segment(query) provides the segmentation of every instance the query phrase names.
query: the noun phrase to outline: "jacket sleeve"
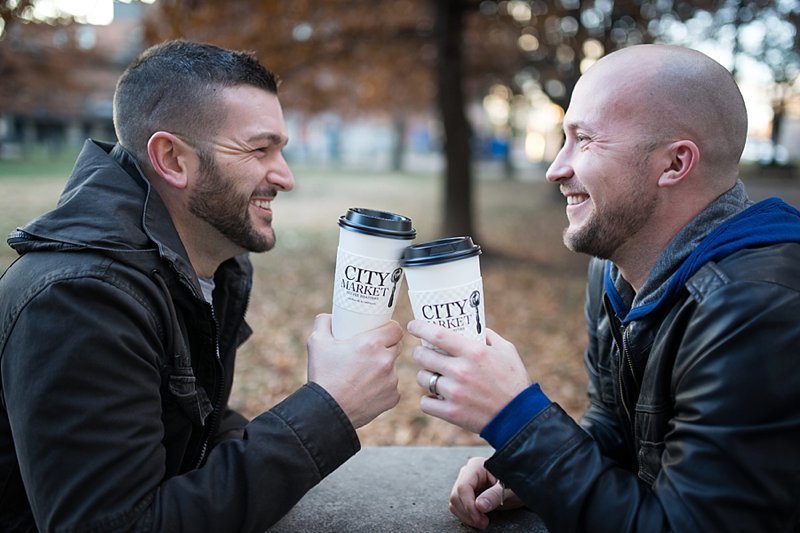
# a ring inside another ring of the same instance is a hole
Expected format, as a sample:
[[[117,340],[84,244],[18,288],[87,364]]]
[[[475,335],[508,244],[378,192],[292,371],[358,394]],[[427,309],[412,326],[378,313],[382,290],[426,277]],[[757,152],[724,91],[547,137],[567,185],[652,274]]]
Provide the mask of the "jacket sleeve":
[[[677,355],[672,377],[674,408],[661,455],[661,469],[652,485],[642,482],[636,474],[622,468],[603,454],[603,449],[556,405],[541,413],[485,464],[489,470],[520,496],[527,505],[542,517],[550,531],[785,531],[797,526],[797,503],[800,499],[800,446],[800,375],[797,371],[797,348],[800,344],[800,331],[795,320],[800,314],[800,295],[776,283],[743,282],[726,284],[697,300],[691,299],[678,310],[678,319],[686,328],[672,338]]]
[[[313,383],[308,383],[285,400],[249,423],[242,440],[228,440],[215,447],[203,468],[167,480],[159,488],[151,512],[154,518],[153,531],[262,531],[282,518],[306,492],[348,459],[359,449],[357,437],[345,415],[325,390]],[[185,523],[195,524],[187,530]]]
[[[248,424],[248,420],[242,415],[236,411],[229,408],[226,408],[222,416],[218,430],[212,440],[212,446],[215,446],[224,441],[230,439],[237,439],[243,437],[246,425]]]
[[[246,425],[243,438],[225,441],[214,448],[201,468],[165,480],[160,364],[161,342],[155,317],[125,282],[110,282],[106,277],[85,275],[78,279],[53,282],[27,300],[6,340],[2,356],[3,393],[22,477],[37,526],[42,531],[263,531],[291,508],[311,487],[359,450],[357,434],[335,401],[319,387],[311,383]]]

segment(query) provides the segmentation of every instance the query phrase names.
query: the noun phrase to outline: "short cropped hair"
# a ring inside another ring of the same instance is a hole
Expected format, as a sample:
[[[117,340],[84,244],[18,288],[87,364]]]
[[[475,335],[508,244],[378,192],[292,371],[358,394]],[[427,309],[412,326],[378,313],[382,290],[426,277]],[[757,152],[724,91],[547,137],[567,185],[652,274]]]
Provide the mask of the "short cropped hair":
[[[156,45],[146,50],[130,64],[118,81],[114,97],[113,119],[118,142],[136,156],[140,162],[147,161],[147,144],[153,133],[160,130],[197,137],[211,137],[216,133],[224,118],[219,103],[221,89],[243,85],[247,85],[262,89],[273,94],[277,94],[278,79],[250,53],[225,49],[211,44],[175,40]]]

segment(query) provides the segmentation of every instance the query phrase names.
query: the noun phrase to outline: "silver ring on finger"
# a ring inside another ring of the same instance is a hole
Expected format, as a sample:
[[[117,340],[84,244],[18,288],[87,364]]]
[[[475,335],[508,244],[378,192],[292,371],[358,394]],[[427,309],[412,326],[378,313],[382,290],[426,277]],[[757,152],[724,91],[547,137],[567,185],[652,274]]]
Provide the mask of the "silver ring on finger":
[[[435,396],[439,396],[437,388],[438,381],[442,376],[438,373],[433,373],[430,378],[428,388],[431,394]]]

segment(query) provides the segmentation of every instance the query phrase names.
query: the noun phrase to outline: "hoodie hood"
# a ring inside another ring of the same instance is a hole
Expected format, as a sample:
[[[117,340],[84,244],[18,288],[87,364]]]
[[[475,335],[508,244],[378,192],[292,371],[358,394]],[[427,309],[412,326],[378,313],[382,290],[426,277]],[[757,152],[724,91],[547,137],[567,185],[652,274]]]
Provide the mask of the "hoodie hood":
[[[605,266],[604,287],[614,311],[624,325],[644,317],[657,310],[670,305],[677,299],[687,280],[706,264],[713,261],[719,261],[743,249],[761,247],[779,243],[800,242],[800,211],[777,198],[770,198],[751,206],[724,222],[701,241],[688,258],[684,260],[669,280],[666,288],[658,300],[629,309],[614,285],[611,273],[611,262],[607,261]]]
[[[21,255],[30,251],[63,249],[67,250],[86,249],[100,250],[130,263],[151,262],[154,252],[171,263],[178,271],[193,272],[182,244],[165,205],[144,176],[134,158],[119,145],[87,140],[77,160],[56,207],[11,234],[7,243]]]

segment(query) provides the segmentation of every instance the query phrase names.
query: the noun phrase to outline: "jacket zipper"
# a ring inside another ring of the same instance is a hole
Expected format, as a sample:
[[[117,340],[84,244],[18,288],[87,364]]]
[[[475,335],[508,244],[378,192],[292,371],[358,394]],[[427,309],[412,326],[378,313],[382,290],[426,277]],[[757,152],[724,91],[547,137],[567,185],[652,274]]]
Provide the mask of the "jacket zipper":
[[[208,426],[208,430],[205,436],[196,465],[196,469],[201,466],[207,452],[210,438],[216,430],[222,405],[212,411],[211,418]],[[213,305],[209,304],[214,324],[216,360],[217,359],[219,370],[225,370],[221,361],[219,341],[220,332]],[[215,401],[222,397],[224,386],[224,376],[220,375],[216,382]],[[246,295],[244,310],[242,313],[242,321],[246,315],[246,311],[249,305],[250,293],[249,287],[244,291]]]
[[[210,308],[214,326],[214,336],[215,352],[218,371],[215,375],[215,387],[214,396],[211,401],[214,407],[211,413],[209,422],[206,426],[201,449],[195,465],[195,469],[199,468],[202,464],[205,458],[207,452],[210,439],[215,432],[218,424],[222,405],[217,405],[222,395],[224,387],[224,377],[220,373],[222,366],[219,345],[219,329],[214,310],[213,305],[207,304]]]
[[[626,327],[619,325],[619,335],[612,335],[620,357],[620,362],[618,372],[618,384],[620,392],[620,401],[628,421],[632,426],[632,417],[627,404],[626,391],[623,376],[626,366],[632,370],[632,365],[625,341],[625,336],[627,332]]]
[[[632,359],[628,347],[630,344],[630,328],[623,326],[623,344],[625,359],[631,374],[632,379],[638,391],[641,388],[638,382],[634,369]]]

